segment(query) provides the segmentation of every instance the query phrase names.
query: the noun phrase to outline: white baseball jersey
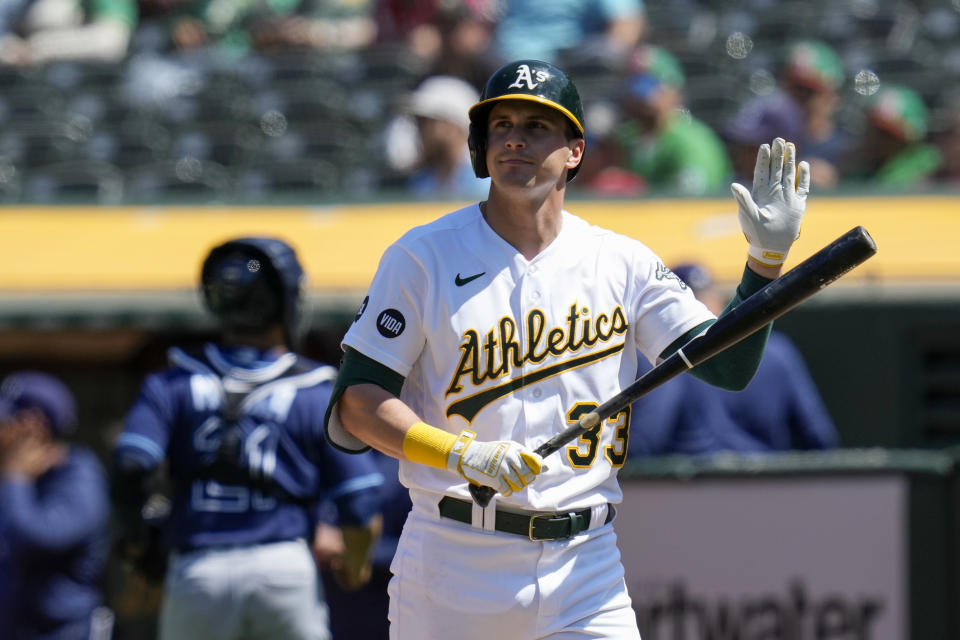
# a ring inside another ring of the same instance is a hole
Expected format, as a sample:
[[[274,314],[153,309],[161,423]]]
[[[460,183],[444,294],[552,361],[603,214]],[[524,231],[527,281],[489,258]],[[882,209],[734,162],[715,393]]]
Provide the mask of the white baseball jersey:
[[[407,233],[385,251],[363,306],[342,342],[406,377],[401,397],[425,422],[456,434],[468,427],[482,440],[513,440],[535,448],[635,380],[638,350],[653,362],[668,345],[694,326],[715,317],[648,247],[637,241],[592,225],[564,210],[561,233],[545,250],[529,261],[489,227],[476,203]],[[549,468],[525,489],[499,501],[522,509],[562,511],[621,501],[621,492],[613,469],[624,465],[627,450],[629,409],[545,459]],[[470,498],[465,480],[447,470],[401,461],[400,480],[412,490]],[[331,437],[341,432],[333,411]]]

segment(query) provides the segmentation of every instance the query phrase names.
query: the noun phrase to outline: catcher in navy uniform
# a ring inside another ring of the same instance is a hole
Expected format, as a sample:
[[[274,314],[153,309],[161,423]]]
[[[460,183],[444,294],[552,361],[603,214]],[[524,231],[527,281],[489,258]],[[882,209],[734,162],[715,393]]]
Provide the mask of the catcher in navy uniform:
[[[292,351],[299,331],[304,273],[292,248],[276,238],[236,238],[212,249],[202,266],[201,289],[205,305],[218,318],[223,337],[192,355],[176,347],[169,352],[170,367],[147,377],[114,448],[114,492],[120,536],[134,541],[144,536],[143,516],[160,466],[166,464],[171,505],[163,526],[163,543],[169,551],[159,625],[160,640],[216,640],[243,639],[298,640],[329,638],[328,614],[310,546],[315,531],[318,502],[325,498],[335,502],[347,549],[335,567],[346,586],[360,586],[369,574],[371,551],[380,522],[378,488],[383,478],[370,456],[359,458],[333,450],[323,438],[323,418],[337,370],[310,361]]]

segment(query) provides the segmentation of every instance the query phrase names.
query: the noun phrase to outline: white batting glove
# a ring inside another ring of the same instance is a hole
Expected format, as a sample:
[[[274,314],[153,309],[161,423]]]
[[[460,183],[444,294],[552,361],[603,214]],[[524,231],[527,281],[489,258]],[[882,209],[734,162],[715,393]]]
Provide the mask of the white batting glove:
[[[508,496],[530,484],[540,472],[547,469],[540,455],[513,441],[495,441],[487,442],[475,440],[475,434],[469,430],[462,430],[448,457],[447,468],[458,473],[471,483],[494,488],[503,496]]]
[[[810,166],[805,160],[797,165],[795,145],[777,137],[771,145],[763,144],[759,147],[751,192],[736,182],[730,186],[738,205],[738,216],[741,227],[750,245],[748,254],[764,265],[771,266],[782,265],[793,242],[799,237],[802,218],[810,185]]]

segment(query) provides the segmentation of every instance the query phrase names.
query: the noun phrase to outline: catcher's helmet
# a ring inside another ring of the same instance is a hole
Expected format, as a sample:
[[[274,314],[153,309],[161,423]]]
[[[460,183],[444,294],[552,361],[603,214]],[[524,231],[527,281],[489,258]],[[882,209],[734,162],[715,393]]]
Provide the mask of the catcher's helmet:
[[[292,247],[279,239],[263,237],[245,237],[231,240],[213,248],[203,263],[201,274],[201,291],[206,306],[220,321],[224,327],[246,330],[260,330],[277,323],[281,323],[289,347],[294,348],[300,329],[300,305],[305,274]]]
[[[479,101],[469,109],[470,135],[468,141],[473,167],[477,177],[484,178],[489,176],[486,160],[486,144],[489,112],[496,102],[509,99],[527,100],[540,103],[559,111],[565,116],[580,137],[584,137],[583,112],[579,94],[573,82],[562,70],[546,62],[535,60],[518,60],[505,65],[493,73],[484,87]],[[571,181],[579,169],[579,165],[568,172],[567,179]]]

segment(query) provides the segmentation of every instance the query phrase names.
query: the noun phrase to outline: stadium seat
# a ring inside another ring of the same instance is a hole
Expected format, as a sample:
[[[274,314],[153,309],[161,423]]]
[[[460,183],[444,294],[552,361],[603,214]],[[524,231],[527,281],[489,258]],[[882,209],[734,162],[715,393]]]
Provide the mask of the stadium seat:
[[[343,166],[369,159],[367,146],[371,141],[362,133],[340,123],[306,127],[289,127],[280,135],[267,138],[258,153],[258,157],[271,159],[275,161],[290,161],[299,159],[316,160],[326,160]]]
[[[276,111],[284,115],[287,121],[293,124],[301,123],[307,125],[329,124],[335,126],[336,122],[351,119],[352,113],[346,88],[336,81],[329,79],[322,79],[293,83],[272,85],[268,90],[259,93],[251,98],[250,109],[252,115],[258,119],[269,111]]]
[[[412,89],[427,71],[421,62],[409,53],[404,47],[387,44],[382,44],[363,50],[343,53],[337,57],[331,76],[350,88],[364,86],[379,91],[397,95]]]
[[[211,162],[228,167],[241,166],[254,156],[263,143],[263,136],[258,128],[250,124],[227,121],[190,124],[177,128],[173,128],[169,155],[173,159],[189,157],[206,162]]]
[[[79,141],[69,125],[61,120],[40,116],[26,119],[9,120],[7,126],[0,130],[0,155],[6,158],[20,168],[51,164],[69,159],[76,149]]]
[[[34,82],[2,87],[3,98],[8,107],[10,118],[22,119],[47,117],[53,119],[61,116],[64,103],[64,99],[62,95],[50,86]]]
[[[8,203],[19,202],[21,198],[21,173],[14,164],[2,156],[0,156],[0,203]]]
[[[117,167],[109,163],[85,161],[72,161],[27,169],[23,181],[23,199],[33,203],[67,204],[72,203],[118,204],[123,200],[124,184],[123,172]]]
[[[318,53],[295,52],[297,53],[279,53],[261,57],[258,62],[269,70],[270,85],[274,86],[292,84],[296,84],[313,80],[332,77],[335,62],[334,57]]]
[[[306,195],[321,196],[332,196],[338,194],[341,186],[339,169],[335,163],[324,160],[299,160],[280,162],[267,160],[251,164],[236,172],[234,185],[235,193],[245,201],[272,200],[286,196],[294,197]]]
[[[147,164],[170,158],[171,134],[167,128],[152,120],[131,119],[118,122],[102,122],[80,146],[78,152],[82,157],[97,161],[109,162],[121,167],[129,167]]]
[[[131,203],[146,203],[182,200],[200,204],[205,203],[222,202],[230,192],[232,183],[228,171],[221,165],[211,162],[205,162],[195,158],[181,158],[134,167],[127,172],[125,200]]]
[[[76,118],[83,118],[95,125],[105,122],[118,122],[129,116],[130,112],[123,104],[107,95],[90,90],[84,87],[65,99],[62,109],[63,117],[67,119]]]
[[[686,53],[694,54],[705,51],[714,44],[720,35],[718,9],[710,3],[704,3],[693,0],[682,0],[669,3],[647,3],[645,9],[648,25],[648,43],[662,46],[679,55]]]
[[[42,79],[45,84],[63,93],[70,93],[83,90],[104,94],[116,87],[122,78],[123,70],[123,65],[119,63],[105,63],[86,61],[78,61],[64,60],[50,63],[42,69]]]

